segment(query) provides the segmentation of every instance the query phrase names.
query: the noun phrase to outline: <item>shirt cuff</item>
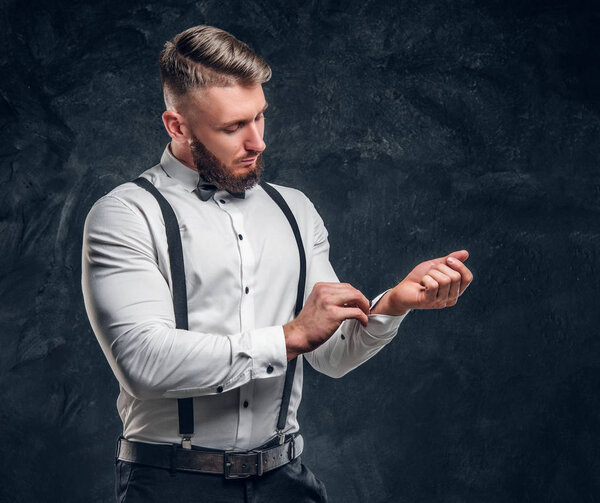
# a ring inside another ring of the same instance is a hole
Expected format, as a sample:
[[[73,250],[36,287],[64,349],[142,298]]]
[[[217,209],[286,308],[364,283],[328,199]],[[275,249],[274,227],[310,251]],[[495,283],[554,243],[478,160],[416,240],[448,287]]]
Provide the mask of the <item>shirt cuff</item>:
[[[395,316],[383,314],[373,314],[368,316],[368,325],[364,330],[370,335],[377,338],[393,337],[396,333],[400,325],[410,310],[403,315]],[[379,301],[390,289],[388,289],[380,294],[371,301],[370,307],[371,311]]]
[[[287,367],[287,354],[285,342],[285,338],[282,326],[274,326],[253,330],[251,334],[252,358],[252,376],[256,379],[275,377],[285,374]]]
[[[374,337],[379,338],[393,337],[397,331],[406,314],[399,316],[393,316],[381,314],[368,315],[368,324],[364,331],[368,334]]]

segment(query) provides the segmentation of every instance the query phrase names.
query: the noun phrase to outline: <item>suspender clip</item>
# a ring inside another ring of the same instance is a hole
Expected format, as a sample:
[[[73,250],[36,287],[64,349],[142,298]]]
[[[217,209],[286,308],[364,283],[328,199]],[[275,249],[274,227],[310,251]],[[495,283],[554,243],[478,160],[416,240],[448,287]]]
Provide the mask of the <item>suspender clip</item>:
[[[181,445],[183,449],[191,450],[192,445],[191,440],[191,435],[183,435]]]

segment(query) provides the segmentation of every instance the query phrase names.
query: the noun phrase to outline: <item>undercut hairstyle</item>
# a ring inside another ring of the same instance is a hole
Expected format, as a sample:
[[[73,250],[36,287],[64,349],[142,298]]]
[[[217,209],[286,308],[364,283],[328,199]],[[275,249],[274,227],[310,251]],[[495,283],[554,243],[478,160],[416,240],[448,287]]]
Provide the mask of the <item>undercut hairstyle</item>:
[[[271,70],[267,63],[245,44],[226,31],[211,26],[201,25],[185,30],[166,43],[159,56],[159,66],[166,108],[173,108],[178,100],[192,90],[196,90],[211,86],[225,87],[238,84],[243,85],[263,84],[271,78]]]

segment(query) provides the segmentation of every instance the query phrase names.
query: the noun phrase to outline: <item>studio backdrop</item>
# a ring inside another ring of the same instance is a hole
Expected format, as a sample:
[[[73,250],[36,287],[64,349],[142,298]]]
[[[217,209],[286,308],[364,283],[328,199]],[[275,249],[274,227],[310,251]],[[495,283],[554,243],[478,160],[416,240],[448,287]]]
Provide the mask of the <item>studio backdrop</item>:
[[[300,418],[306,445],[303,461],[325,482],[332,502],[590,502],[600,500],[600,352],[598,294],[600,235],[600,10],[595,1],[396,1],[368,0],[289,2],[274,0],[236,1],[4,1],[0,6],[0,235],[0,500],[9,502],[112,502],[114,447],[121,425],[116,408],[118,385],[87,322],[80,286],[82,230],[86,213],[99,197],[157,163],[168,140],[160,118],[164,107],[156,61],[164,42],[191,25],[211,24],[229,31],[247,43],[271,65],[274,77],[264,87],[269,106],[266,116],[265,180],[302,190],[312,200],[328,227],[332,263],[339,277],[372,297],[401,280],[417,262],[467,248],[475,281],[453,309],[410,312],[394,341],[375,357],[339,381],[306,368]]]

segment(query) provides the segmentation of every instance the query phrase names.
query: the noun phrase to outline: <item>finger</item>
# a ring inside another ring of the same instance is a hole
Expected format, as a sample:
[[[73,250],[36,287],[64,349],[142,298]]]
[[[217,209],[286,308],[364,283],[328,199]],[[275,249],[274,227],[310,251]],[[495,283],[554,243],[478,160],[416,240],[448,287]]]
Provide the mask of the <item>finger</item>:
[[[335,305],[333,306],[358,306],[365,314],[370,314],[370,302],[361,292],[347,283],[317,283],[311,293],[315,295],[323,307]]]
[[[445,256],[436,258],[431,260],[432,265],[436,265],[442,263],[447,263],[448,259],[451,258],[455,259],[462,263],[468,259],[469,255],[468,250],[458,250],[460,251],[455,251]]]
[[[436,299],[444,302],[447,300],[452,280],[448,276],[436,269],[431,269],[428,273],[438,284],[439,286]]]
[[[366,327],[368,323],[368,318],[366,314],[359,308],[345,307],[339,307],[334,311],[334,315],[339,322],[343,321],[347,319],[357,319],[362,325]]]
[[[425,288],[425,300],[427,304],[431,304],[431,303],[435,302],[438,291],[439,286],[437,282],[428,273],[422,277],[421,283]]]
[[[456,260],[452,257],[448,257],[447,261],[447,265],[461,274],[461,286],[459,292],[460,296],[469,285],[473,279],[473,275],[469,269],[460,261]]]
[[[346,283],[341,283],[336,286],[331,293],[331,298],[334,304],[346,307],[350,306],[353,307],[357,307],[363,311],[367,316],[370,312],[370,302],[359,290]]]
[[[449,299],[455,300],[458,298],[461,284],[462,277],[461,274],[457,271],[444,264],[439,264],[436,269],[448,276],[451,280],[448,296]]]

